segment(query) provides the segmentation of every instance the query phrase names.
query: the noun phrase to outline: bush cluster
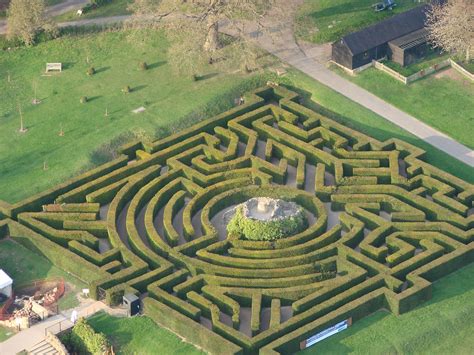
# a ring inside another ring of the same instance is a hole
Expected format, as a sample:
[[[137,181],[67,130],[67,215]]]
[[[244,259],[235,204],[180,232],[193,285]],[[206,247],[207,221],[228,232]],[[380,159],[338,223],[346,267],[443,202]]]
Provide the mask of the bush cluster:
[[[236,236],[245,238],[251,240],[264,240],[271,241],[287,237],[302,232],[307,226],[307,221],[304,214],[304,210],[300,208],[296,214],[287,218],[265,221],[249,218],[244,215],[242,206],[238,206],[236,210],[235,214],[227,226],[227,230],[230,236]]]
[[[102,333],[97,333],[87,322],[84,318],[80,318],[71,331],[62,336],[61,340],[70,353],[100,355],[107,352],[110,344],[106,336]]]

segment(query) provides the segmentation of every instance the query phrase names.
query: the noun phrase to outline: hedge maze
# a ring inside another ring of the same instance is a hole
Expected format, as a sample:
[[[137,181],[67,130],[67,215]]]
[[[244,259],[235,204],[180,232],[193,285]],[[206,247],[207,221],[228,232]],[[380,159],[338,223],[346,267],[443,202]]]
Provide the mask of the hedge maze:
[[[132,292],[143,297],[144,312],[157,322],[211,353],[254,354],[292,353],[299,350],[301,341],[349,317],[354,321],[382,308],[401,315],[431,297],[432,282],[474,260],[473,186],[422,161],[423,151],[396,139],[381,142],[344,126],[301,103],[299,95],[275,84],[249,93],[245,103],[172,136],[149,144],[137,142],[124,147],[118,159],[43,193],[14,205],[0,204],[0,236],[8,236],[44,255],[56,265],[89,283],[93,298],[105,298],[110,304],[119,303],[124,292]],[[226,237],[224,216],[230,208],[251,198],[266,196],[292,201],[303,207],[309,217],[309,227],[301,233],[275,241],[254,241]]]

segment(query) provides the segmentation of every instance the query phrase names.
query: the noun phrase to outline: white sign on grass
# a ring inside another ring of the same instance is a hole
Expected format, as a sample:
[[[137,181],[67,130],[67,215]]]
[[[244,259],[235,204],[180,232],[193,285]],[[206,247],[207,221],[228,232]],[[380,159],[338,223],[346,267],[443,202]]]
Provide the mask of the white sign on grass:
[[[311,346],[325,339],[346,329],[351,325],[351,319],[347,319],[334,325],[334,326],[328,328],[312,336],[302,343],[302,348],[306,348]]]

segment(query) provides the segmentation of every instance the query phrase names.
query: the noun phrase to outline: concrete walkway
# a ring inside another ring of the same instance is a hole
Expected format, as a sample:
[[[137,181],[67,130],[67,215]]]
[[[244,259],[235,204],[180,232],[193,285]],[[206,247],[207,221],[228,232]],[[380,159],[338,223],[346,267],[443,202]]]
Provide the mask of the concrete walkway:
[[[25,350],[31,349],[45,338],[46,331],[56,334],[66,329],[72,328],[73,324],[70,320],[73,309],[78,312],[78,316],[86,318],[100,311],[104,311],[115,316],[125,316],[126,312],[121,309],[112,309],[103,303],[103,302],[91,300],[84,300],[79,307],[62,312],[60,314],[51,317],[27,329],[21,331],[0,344],[0,354],[5,355],[12,355]]]

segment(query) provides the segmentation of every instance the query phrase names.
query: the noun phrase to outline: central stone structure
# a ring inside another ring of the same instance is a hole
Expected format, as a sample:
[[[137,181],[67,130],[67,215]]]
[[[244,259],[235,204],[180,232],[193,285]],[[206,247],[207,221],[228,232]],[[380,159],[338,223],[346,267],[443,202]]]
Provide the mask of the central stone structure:
[[[235,207],[235,214],[228,224],[227,229],[229,235],[241,237],[251,240],[275,240],[299,233],[307,227],[307,222],[304,209],[296,203],[267,197],[255,197]]]

